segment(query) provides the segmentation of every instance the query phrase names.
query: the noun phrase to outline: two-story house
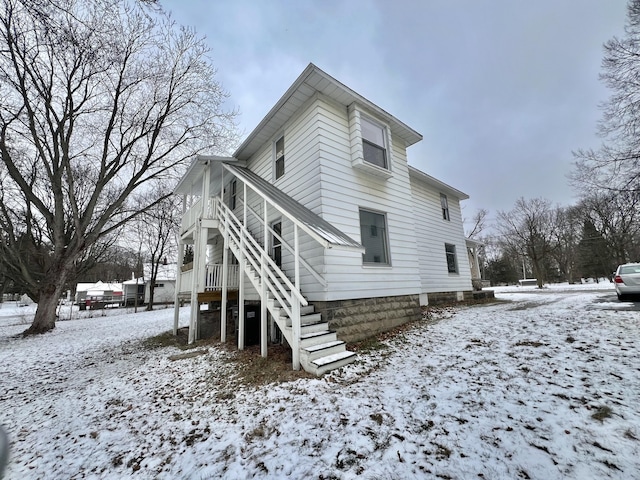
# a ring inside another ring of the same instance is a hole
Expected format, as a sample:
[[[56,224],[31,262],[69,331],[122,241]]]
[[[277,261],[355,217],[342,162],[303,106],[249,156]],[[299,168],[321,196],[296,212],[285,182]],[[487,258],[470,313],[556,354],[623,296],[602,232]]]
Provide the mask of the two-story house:
[[[221,340],[226,338],[226,320],[229,303],[237,301],[238,317],[244,319],[247,302],[259,302],[261,352],[266,355],[269,340],[283,337],[292,349],[293,367],[320,373],[353,361],[354,354],[345,350],[345,341],[359,340],[419,317],[422,305],[438,300],[463,300],[472,293],[471,275],[461,216],[460,202],[469,196],[407,164],[407,148],[423,138],[417,132],[311,63],[231,157],[198,156],[174,191],[184,197],[185,210],[180,231],[180,266],[185,245],[191,245],[193,262],[179,268],[176,291],[191,300],[190,342],[198,337],[199,304],[214,299],[221,301]],[[237,335],[239,348],[244,348],[245,321],[239,321]]]

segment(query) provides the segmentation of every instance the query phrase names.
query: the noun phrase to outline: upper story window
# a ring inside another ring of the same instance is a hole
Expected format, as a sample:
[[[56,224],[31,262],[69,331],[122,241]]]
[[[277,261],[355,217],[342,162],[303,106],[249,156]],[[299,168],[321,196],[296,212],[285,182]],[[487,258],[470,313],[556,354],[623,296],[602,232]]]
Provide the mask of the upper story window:
[[[233,210],[236,208],[237,194],[237,180],[235,179],[231,181],[230,190],[230,200],[229,205],[231,210]]]
[[[276,180],[283,176],[285,172],[285,148],[284,135],[276,141],[275,146],[275,178]]]
[[[441,205],[442,211],[442,218],[445,220],[450,221],[450,217],[448,203],[447,196],[444,194],[440,194]]]
[[[352,166],[357,169],[382,178],[389,178],[393,176],[393,155],[392,140],[388,125],[362,112],[360,106],[354,102],[348,107],[349,127]]]
[[[385,138],[386,134],[385,129],[381,126],[361,116],[361,127],[363,147],[363,155],[365,161],[382,168],[388,169],[387,155],[387,151]]]
[[[360,209],[359,213],[360,217],[361,243],[366,248],[363,257],[363,265],[390,265],[388,242],[388,234],[386,224],[386,218],[384,214]]]

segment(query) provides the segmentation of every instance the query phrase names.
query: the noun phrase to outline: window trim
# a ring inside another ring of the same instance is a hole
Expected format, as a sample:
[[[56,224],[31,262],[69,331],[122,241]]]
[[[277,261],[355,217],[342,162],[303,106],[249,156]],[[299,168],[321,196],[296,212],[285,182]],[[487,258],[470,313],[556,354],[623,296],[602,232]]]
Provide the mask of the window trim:
[[[459,267],[457,259],[457,252],[456,245],[454,244],[445,243],[445,257],[447,266],[448,274],[459,274]],[[453,260],[454,270],[450,270],[449,257],[451,255],[453,256]],[[448,247],[452,247],[452,252],[449,251]]]
[[[285,137],[284,133],[276,137],[273,143],[273,174],[274,182],[285,176],[286,172],[286,148]],[[283,142],[282,154],[279,158],[278,153],[277,145],[280,140]],[[278,163],[280,160],[282,163],[282,173],[278,176]]]
[[[449,208],[447,195],[443,193],[440,193],[441,206],[442,216],[443,220],[450,221],[450,212]]]
[[[359,207],[358,214],[359,212],[359,224],[361,235],[360,241],[365,248],[365,253],[362,254],[362,267],[392,267],[389,231],[389,226],[387,213],[367,208]],[[372,227],[375,227],[375,230],[376,235],[369,235],[373,238],[380,238],[383,243],[386,262],[377,262],[365,261],[366,247],[362,234],[363,227],[362,220],[362,212],[381,216],[384,221],[384,235],[380,235],[380,229],[373,225],[367,225],[367,230],[371,233],[374,231]]]

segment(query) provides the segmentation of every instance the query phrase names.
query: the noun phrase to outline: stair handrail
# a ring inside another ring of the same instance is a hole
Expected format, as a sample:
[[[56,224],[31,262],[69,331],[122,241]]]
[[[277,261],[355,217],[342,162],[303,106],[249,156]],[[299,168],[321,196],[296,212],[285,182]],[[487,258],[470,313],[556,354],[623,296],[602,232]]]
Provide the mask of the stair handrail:
[[[300,263],[309,273],[319,283],[323,286],[327,286],[327,281],[301,256],[299,256]],[[267,223],[265,225],[270,234],[274,235],[281,243],[281,244],[287,251],[293,255],[295,254],[294,249],[286,242],[282,236],[277,234]],[[247,204],[246,207],[248,213],[249,213],[260,222],[262,222],[262,218],[260,216],[251,206]],[[240,204],[244,204],[244,199],[238,198],[237,200]]]
[[[255,238],[245,226],[239,220],[226,204],[216,197],[215,202],[217,212],[222,224],[229,227],[230,232],[235,230],[236,237],[238,245],[240,244],[240,236],[244,237],[245,241],[245,247],[248,247],[247,242],[252,246],[250,253],[257,258],[259,253],[261,263],[263,262],[262,257],[266,260],[266,271],[269,278],[265,279],[271,292],[279,297],[288,297],[285,286],[289,289],[290,295],[289,304],[293,305],[293,296],[303,305],[308,305],[307,301],[300,291],[276,264],[268,254],[265,247],[260,245]],[[261,265],[253,262],[258,258],[249,259],[254,268],[259,271]]]

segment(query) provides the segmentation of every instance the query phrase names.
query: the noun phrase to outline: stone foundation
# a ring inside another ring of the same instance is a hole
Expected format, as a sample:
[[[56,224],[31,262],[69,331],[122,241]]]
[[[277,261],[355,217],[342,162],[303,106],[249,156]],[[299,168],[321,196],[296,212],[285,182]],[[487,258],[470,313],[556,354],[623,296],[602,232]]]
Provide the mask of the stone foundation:
[[[348,342],[359,341],[395,327],[420,318],[421,312],[420,304],[418,295],[399,296],[341,300],[325,302],[312,302],[315,307],[315,311],[322,314],[322,320],[329,322],[329,329],[336,330],[339,339]]]
[[[469,301],[473,300],[473,291],[464,291],[460,292],[454,291],[452,292],[435,292],[427,294],[428,298],[428,305],[450,304],[462,301]]]

